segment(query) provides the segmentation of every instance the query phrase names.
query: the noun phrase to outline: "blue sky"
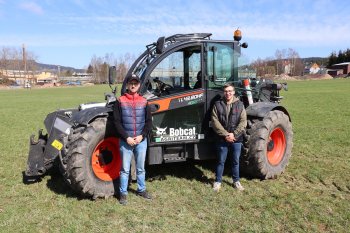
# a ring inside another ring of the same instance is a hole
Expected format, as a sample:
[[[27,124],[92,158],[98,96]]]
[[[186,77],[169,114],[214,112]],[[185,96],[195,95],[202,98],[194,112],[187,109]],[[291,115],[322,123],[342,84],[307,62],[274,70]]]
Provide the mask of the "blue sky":
[[[276,50],[292,48],[298,52],[301,57],[309,57],[314,56],[327,57],[333,51],[345,50],[350,47],[350,5],[348,1],[342,0],[315,0],[311,1],[285,0],[258,0],[254,1],[242,0],[216,0],[206,1],[164,0],[160,1],[152,0],[137,1],[133,0],[93,0],[87,1],[77,0],[0,0],[0,46],[21,47],[23,43],[37,56],[39,62],[82,68],[87,67],[93,55],[103,56],[107,53],[113,53],[115,58],[128,52],[137,56],[145,49],[145,45],[152,43],[159,37],[180,33],[207,32],[213,33],[212,39],[232,39],[233,31],[238,27],[242,30],[243,40],[249,43],[249,47],[243,51],[245,56],[249,60],[274,56]]]

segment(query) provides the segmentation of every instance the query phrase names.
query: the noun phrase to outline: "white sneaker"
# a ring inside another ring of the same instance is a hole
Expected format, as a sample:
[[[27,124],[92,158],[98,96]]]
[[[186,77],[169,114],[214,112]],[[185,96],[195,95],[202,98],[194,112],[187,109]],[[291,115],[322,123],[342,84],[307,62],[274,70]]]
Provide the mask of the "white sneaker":
[[[213,186],[213,190],[216,192],[218,192],[219,191],[221,187],[221,183],[219,182],[214,182]]]
[[[244,189],[244,188],[239,181],[235,182],[234,183],[234,188],[238,189],[239,191],[243,191]]]

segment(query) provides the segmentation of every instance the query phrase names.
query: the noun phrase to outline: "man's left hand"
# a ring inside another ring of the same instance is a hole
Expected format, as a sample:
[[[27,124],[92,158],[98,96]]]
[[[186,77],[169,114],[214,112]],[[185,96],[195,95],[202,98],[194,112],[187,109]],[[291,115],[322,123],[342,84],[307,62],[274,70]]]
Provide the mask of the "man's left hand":
[[[134,140],[136,143],[137,144],[138,144],[143,140],[143,136],[141,135],[139,135],[135,137]]]

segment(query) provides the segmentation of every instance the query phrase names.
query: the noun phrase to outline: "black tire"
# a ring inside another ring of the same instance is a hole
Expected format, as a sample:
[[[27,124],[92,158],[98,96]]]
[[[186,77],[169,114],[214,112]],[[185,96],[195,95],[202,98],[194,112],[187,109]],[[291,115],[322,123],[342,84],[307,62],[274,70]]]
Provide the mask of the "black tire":
[[[284,172],[292,153],[293,141],[292,125],[287,115],[283,111],[275,110],[270,112],[262,119],[249,119],[246,135],[245,134],[244,152],[241,158],[241,163],[242,169],[247,175],[263,179],[272,179]]]
[[[79,191],[74,189],[77,187],[73,186],[67,171],[67,162],[68,158],[69,150],[72,146],[72,142],[74,142],[77,138],[81,136],[81,132],[85,130],[85,127],[78,127],[80,128],[75,128],[69,136],[63,138],[63,144],[64,146],[60,152],[59,150],[59,170],[66,184],[67,184],[73,189],[76,191]]]
[[[82,130],[81,128],[75,130],[70,136],[68,146],[66,149],[67,156],[62,160],[66,160],[66,164],[63,175],[70,186],[82,196],[95,198],[107,198],[114,195],[118,189],[118,181],[121,162],[119,151],[119,139],[117,138],[113,123],[105,118],[97,118]]]

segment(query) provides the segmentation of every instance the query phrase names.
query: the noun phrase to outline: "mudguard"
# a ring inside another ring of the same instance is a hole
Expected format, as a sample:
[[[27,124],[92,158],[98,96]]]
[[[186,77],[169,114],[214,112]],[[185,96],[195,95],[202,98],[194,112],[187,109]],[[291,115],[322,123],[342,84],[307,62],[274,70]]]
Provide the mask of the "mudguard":
[[[101,107],[96,107],[90,108],[77,112],[74,114],[72,116],[71,120],[75,126],[78,125],[85,125],[85,126],[90,122],[97,117],[104,116],[108,116],[113,110],[113,105],[109,106]]]
[[[276,103],[266,102],[257,102],[248,106],[246,109],[247,116],[255,117],[259,118],[263,118],[271,111],[275,110],[279,110],[283,112],[288,116],[290,121],[291,121],[291,118],[287,110],[282,106]]]

